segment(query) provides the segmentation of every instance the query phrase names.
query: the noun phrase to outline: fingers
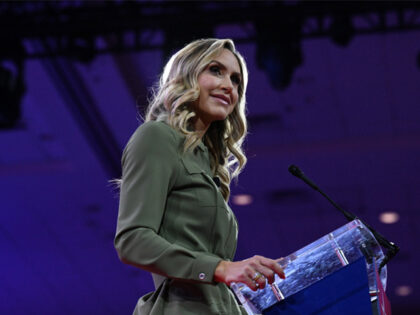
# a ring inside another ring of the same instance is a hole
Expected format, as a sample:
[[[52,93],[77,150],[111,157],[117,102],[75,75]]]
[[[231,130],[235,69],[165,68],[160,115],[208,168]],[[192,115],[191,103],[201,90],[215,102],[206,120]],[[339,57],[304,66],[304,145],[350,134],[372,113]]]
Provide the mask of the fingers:
[[[227,262],[225,263],[221,262],[216,269],[214,278],[218,282],[223,282],[229,285],[231,282],[241,282],[247,285],[251,290],[255,291],[266,287],[267,283],[272,284],[275,280],[275,274],[284,279],[286,278],[283,270],[276,260],[274,260],[260,256],[254,256],[254,257],[238,262]]]
[[[275,273],[269,268],[261,264],[258,268],[257,266],[257,271],[261,273],[263,277],[265,277],[269,284],[271,284],[273,283],[275,279],[274,277]]]
[[[266,281],[267,281],[266,277],[261,273],[257,271],[256,271],[252,278],[253,282],[256,284],[259,289],[263,289],[266,285]]]
[[[245,282],[245,283],[251,290],[256,291],[259,289],[259,284],[254,281],[250,278],[247,279],[250,279]]]
[[[279,276],[280,278],[285,279],[285,275],[283,269],[278,263],[276,260],[268,259],[270,258],[260,257],[260,264],[271,270]],[[274,275],[273,276],[274,278]]]
[[[278,263],[281,263],[285,258],[284,257],[280,257],[280,258],[274,260]]]
[[[254,280],[256,273],[257,272],[252,272],[254,273],[250,273],[244,280],[246,280],[242,282],[245,283],[250,289],[254,291],[258,290],[260,284]]]
[[[290,259],[294,259],[297,257],[292,257],[296,255],[289,255],[289,257],[287,259],[283,257],[276,259],[275,261],[284,269],[286,268],[290,260]]]
[[[250,277],[254,285],[248,285],[252,290],[261,289],[265,287],[267,283],[272,284],[275,279],[275,274],[278,274],[279,278],[285,279],[285,275],[283,270],[276,260],[274,260],[260,256],[254,256],[248,260],[250,266],[255,271]]]

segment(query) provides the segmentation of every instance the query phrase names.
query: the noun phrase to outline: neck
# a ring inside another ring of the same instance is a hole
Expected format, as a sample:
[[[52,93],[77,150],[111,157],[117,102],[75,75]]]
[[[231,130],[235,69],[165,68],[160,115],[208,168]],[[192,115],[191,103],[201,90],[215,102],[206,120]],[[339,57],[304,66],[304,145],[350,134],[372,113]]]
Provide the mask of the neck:
[[[194,129],[194,130],[201,133],[202,135],[203,136],[206,132],[208,129],[210,125],[210,123],[206,123],[199,118],[193,123]]]

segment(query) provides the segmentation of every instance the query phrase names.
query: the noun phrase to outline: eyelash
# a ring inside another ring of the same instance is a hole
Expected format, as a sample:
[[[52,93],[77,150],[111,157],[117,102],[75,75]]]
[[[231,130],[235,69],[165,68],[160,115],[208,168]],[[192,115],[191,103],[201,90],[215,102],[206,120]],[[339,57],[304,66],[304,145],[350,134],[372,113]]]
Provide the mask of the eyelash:
[[[239,85],[241,81],[238,76],[234,75],[236,76],[231,77],[232,82],[237,85]]]
[[[216,65],[213,65],[209,67],[210,72],[215,73],[219,75],[221,74],[221,72],[220,67]],[[231,77],[232,82],[237,85],[241,84],[240,83],[240,79],[235,75]]]
[[[216,65],[213,65],[209,67],[209,70],[213,73],[221,74],[221,72],[220,67]]]

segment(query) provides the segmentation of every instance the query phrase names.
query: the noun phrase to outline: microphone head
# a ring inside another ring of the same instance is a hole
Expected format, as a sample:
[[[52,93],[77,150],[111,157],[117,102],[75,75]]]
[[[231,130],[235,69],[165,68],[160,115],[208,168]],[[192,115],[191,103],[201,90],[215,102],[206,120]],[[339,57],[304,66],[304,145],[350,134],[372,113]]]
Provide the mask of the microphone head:
[[[288,167],[288,171],[293,175],[300,178],[303,174],[303,173],[297,166],[292,164]]]

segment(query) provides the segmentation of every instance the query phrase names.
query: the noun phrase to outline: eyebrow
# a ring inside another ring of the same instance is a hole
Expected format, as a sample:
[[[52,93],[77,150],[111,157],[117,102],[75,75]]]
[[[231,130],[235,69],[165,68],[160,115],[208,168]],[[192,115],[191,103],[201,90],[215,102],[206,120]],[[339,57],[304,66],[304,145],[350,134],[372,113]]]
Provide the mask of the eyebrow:
[[[216,63],[225,70],[228,68],[222,63],[216,60],[211,60],[209,64],[214,63]],[[234,71],[236,72],[231,73],[238,76],[239,76],[239,77],[242,81],[242,77],[241,73]]]

